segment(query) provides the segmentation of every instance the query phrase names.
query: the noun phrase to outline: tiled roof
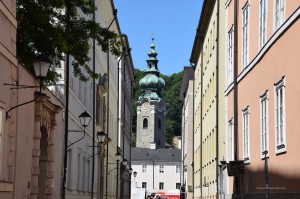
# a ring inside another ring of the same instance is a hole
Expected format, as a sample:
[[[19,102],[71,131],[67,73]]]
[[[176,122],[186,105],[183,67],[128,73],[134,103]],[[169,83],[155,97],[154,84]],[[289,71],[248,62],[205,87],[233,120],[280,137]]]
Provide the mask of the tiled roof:
[[[180,162],[181,160],[181,149],[156,149],[142,148],[132,147],[131,154],[131,160],[134,161],[148,161],[167,162]]]

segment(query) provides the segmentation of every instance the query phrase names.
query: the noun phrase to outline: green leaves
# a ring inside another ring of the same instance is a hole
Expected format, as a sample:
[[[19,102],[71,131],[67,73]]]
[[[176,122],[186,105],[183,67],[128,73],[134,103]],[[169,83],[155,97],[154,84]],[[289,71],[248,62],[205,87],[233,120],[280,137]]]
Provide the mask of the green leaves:
[[[121,38],[115,33],[101,26],[89,17],[96,9],[93,0],[45,0],[41,1],[31,0],[17,0],[17,56],[20,63],[32,70],[32,61],[38,53],[44,54],[50,58],[56,67],[61,67],[61,61],[65,60],[65,54],[69,53],[73,58],[72,64],[74,68],[74,74],[79,77],[82,81],[86,81],[91,77],[99,76],[90,69],[90,59],[89,52],[91,48],[91,39],[95,39],[105,53],[110,49],[111,53],[117,56],[121,55]],[[53,70],[47,77],[48,81],[55,83],[58,76]],[[81,15],[82,12],[86,15]]]

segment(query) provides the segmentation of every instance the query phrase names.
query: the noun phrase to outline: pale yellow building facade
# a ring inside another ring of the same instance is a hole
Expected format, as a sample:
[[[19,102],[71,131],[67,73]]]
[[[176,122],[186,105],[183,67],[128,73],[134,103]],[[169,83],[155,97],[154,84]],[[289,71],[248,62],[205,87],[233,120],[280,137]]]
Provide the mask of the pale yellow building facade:
[[[224,25],[225,21],[224,17],[224,4],[220,1],[204,1],[200,19],[191,56],[191,61],[195,66],[194,107],[194,198],[216,198],[219,191],[219,169],[220,161],[224,157],[223,152],[225,152],[225,144],[219,144],[225,142],[224,107],[224,53]]]

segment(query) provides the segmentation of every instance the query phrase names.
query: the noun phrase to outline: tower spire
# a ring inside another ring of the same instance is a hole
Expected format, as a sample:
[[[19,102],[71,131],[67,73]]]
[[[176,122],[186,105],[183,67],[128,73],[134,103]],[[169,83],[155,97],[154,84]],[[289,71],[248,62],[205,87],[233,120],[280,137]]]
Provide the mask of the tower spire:
[[[152,42],[150,46],[150,49],[148,53],[148,57],[150,57],[146,60],[147,64],[147,67],[145,71],[144,70],[145,76],[140,80],[139,84],[143,90],[143,94],[141,95],[139,99],[146,98],[150,100],[155,100],[157,101],[162,98],[161,93],[160,95],[161,90],[165,85],[165,81],[160,77],[159,76],[160,73],[157,66],[158,61],[156,57],[159,54],[155,51],[154,38],[154,33],[152,33]]]

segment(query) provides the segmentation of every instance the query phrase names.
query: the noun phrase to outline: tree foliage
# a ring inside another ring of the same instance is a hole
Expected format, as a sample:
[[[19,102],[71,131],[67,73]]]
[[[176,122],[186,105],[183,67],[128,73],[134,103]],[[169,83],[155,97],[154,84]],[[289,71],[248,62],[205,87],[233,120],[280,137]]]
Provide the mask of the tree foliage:
[[[95,39],[105,53],[109,49],[115,55],[119,55],[120,51],[121,41],[117,34],[104,27],[92,19],[92,15],[96,9],[93,0],[17,0],[17,58],[21,64],[32,69],[32,62],[37,54],[45,54],[58,68],[65,59],[65,55],[68,54],[73,57],[72,62],[75,76],[79,76],[81,80],[85,81],[90,77],[97,77],[98,75],[91,70],[88,64],[90,58],[88,54],[90,49],[90,39]],[[53,71],[48,74],[48,79],[54,82],[58,74]]]
[[[168,76],[161,74],[160,76],[164,79],[166,84],[162,91],[162,95],[164,99],[168,105],[167,107],[166,124],[166,143],[172,144],[173,137],[181,135],[181,116],[182,108],[181,103],[179,98],[181,85],[182,84],[183,72],[179,72],[181,73],[177,73],[170,75],[172,76]],[[134,98],[135,102],[133,104],[133,128],[132,128],[134,135],[136,132],[136,120],[137,116],[136,109],[136,102],[138,98],[142,93],[142,91],[138,83],[145,74],[141,71],[135,68],[135,75],[136,85],[134,89]],[[135,139],[131,142],[135,144]],[[135,135],[132,137],[134,138],[137,136]]]

